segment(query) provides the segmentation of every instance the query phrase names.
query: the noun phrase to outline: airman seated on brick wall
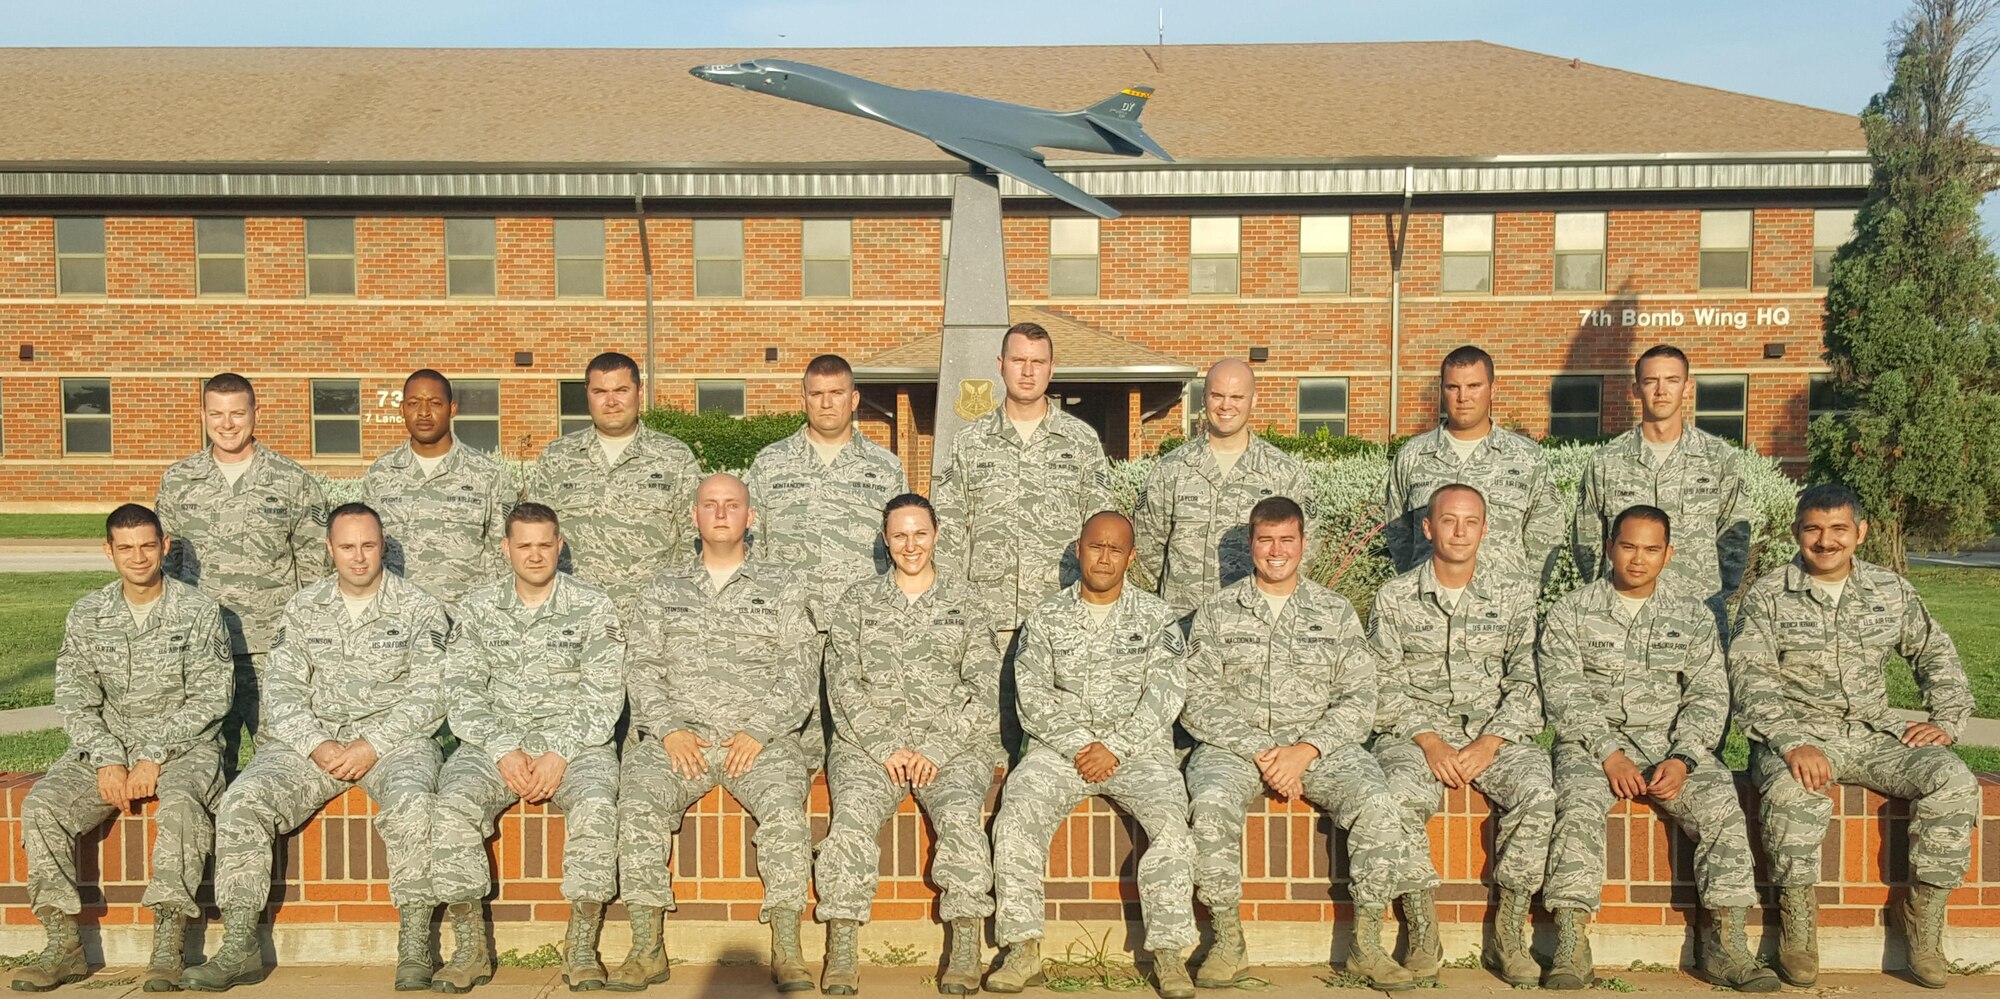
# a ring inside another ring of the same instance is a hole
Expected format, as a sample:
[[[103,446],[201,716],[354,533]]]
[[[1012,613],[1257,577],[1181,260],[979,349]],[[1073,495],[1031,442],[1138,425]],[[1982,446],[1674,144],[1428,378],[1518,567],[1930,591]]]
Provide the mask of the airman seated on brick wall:
[[[993,827],[997,941],[1007,950],[1002,965],[985,979],[988,991],[1014,993],[1043,981],[1041,954],[1045,905],[1043,877],[1055,828],[1088,796],[1105,796],[1136,819],[1150,840],[1136,870],[1148,949],[1160,992],[1166,999],[1191,999],[1195,992],[1181,953],[1198,939],[1192,913],[1193,840],[1187,823],[1186,785],[1176,765],[1172,726],[1183,705],[1187,646],[1177,617],[1164,600],[1124,582],[1135,544],[1129,520],[1108,510],[1088,519],[1073,546],[1082,571],[1079,583],[1048,597],[1029,615],[1019,639],[1018,708],[1027,744],[1022,758],[1007,778]]]
[[[452,631],[442,604],[415,585],[382,570],[382,523],[365,503],[338,506],[330,516],[328,547],[337,575],[302,590],[287,603],[275,635],[263,693],[264,725],[260,751],[223,795],[216,822],[215,900],[223,915],[225,941],[207,963],[186,969],[181,987],[212,992],[261,980],[267,973],[258,939],[258,920],[269,900],[275,838],[302,825],[327,802],[358,783],[380,807],[374,823],[387,848],[390,898],[399,911],[397,990],[430,990],[433,972],[431,922],[438,901],[431,875],[431,834],[441,750],[435,737],[444,716],[444,675]]]
[[[828,606],[827,684],[835,735],[826,773],[833,814],[816,862],[817,917],[830,927],[822,990],[828,994],[853,994],[858,985],[856,938],[860,924],[868,922],[879,879],[879,831],[907,795],[913,795],[936,831],[937,845],[929,876],[943,891],[938,912],[950,928],[949,963],[938,983],[941,993],[963,995],[979,990],[981,923],[993,913],[991,851],[982,813],[997,759],[999,656],[995,627],[970,595],[968,583],[939,575],[931,561],[938,528],[930,503],[912,493],[888,501],[880,530],[895,568],[885,576],[855,583]]]
[[[1421,839],[1447,788],[1475,787],[1500,810],[1493,878],[1500,891],[1494,931],[1483,949],[1482,961],[1514,986],[1538,984],[1542,971],[1528,948],[1527,925],[1533,896],[1543,885],[1556,804],[1549,755],[1533,743],[1544,723],[1534,659],[1536,591],[1508,575],[1490,579],[1478,554],[1486,531],[1484,499],[1476,488],[1458,483],[1438,488],[1429,499],[1423,526],[1433,551],[1429,560],[1383,585],[1371,609],[1370,634],[1378,655],[1379,702],[1373,751],[1401,804],[1409,835]]]
[[[79,599],[66,620],[53,686],[71,748],[33,785],[22,806],[22,839],[28,865],[26,884],[28,903],[49,933],[45,950],[12,978],[15,990],[42,991],[82,979],[88,971],[75,917],[82,910],[77,883],[76,838],[147,798],[157,798],[151,879],[141,902],[155,912],[153,951],[145,976],[146,990],[178,984],[187,920],[200,914],[194,900],[213,842],[212,811],[223,790],[219,732],[230,703],[232,658],[219,606],[195,588],[163,576],[162,562],[173,541],[163,535],[159,519],[143,505],[123,504],[107,518],[104,549],[121,578]]]
[[[1780,890],[1782,929],[1777,970],[1791,985],[1810,986],[1818,975],[1816,884],[1832,805],[1824,792],[1830,782],[1853,783],[1911,801],[1910,889],[1893,911],[1907,940],[1910,974],[1923,987],[1941,988],[1948,971],[1941,940],[1948,894],[1962,884],[1970,861],[1970,836],[1980,808],[1980,787],[1964,762],[1951,750],[1975,704],[1952,640],[1927,612],[1913,586],[1893,572],[1854,557],[1869,532],[1859,495],[1841,484],[1823,484],[1804,490],[1792,526],[1801,551],[1792,564],[1761,577],[1744,597],[1730,654],[1730,673],[1739,724],[1751,744],[1750,773],[1760,792],[1762,839]],[[1903,721],[1889,710],[1883,666],[1891,654],[1910,662],[1930,713],[1928,722]]]
[[[551,802],[565,813],[562,895],[572,906],[561,973],[573,991],[601,987],[606,980],[596,947],[605,905],[615,897],[618,765],[612,732],[624,705],[625,637],[613,602],[603,591],[556,569],[563,541],[557,515],[545,505],[526,502],[507,514],[502,541],[510,576],[475,589],[456,605],[457,640],[448,659],[448,724],[460,743],[440,773],[434,829],[433,878],[454,929],[456,951],[432,981],[436,991],[462,992],[491,978],[493,967],[482,904],[491,889],[492,873],[485,848],[499,814],[518,801]]]
[[[1781,985],[1773,971],[1759,966],[1745,939],[1747,914],[1756,901],[1752,854],[1733,775],[1716,753],[1724,734],[1730,705],[1725,658],[1712,613],[1697,597],[1659,589],[1660,573],[1674,556],[1668,516],[1656,507],[1635,504],[1614,517],[1605,576],[1557,601],[1546,618],[1537,651],[1543,694],[1557,738],[1553,753],[1557,795],[1557,815],[1544,900],[1557,919],[1558,943],[1546,987],[1581,990],[1594,981],[1586,921],[1600,906],[1606,870],[1605,821],[1614,801],[1646,799],[1693,841],[1695,878],[1702,910],[1697,968],[1711,983],[1748,992],[1776,991]]]
[[[510,471],[488,452],[463,444],[452,432],[458,407],[449,378],[427,367],[410,374],[402,384],[400,411],[409,439],[373,462],[362,479],[360,499],[382,514],[386,538],[385,568],[419,585],[449,606],[476,587],[508,575],[499,549],[505,518],[519,496]]]
[[[1266,791],[1289,800],[1305,797],[1326,810],[1335,826],[1346,831],[1356,918],[1347,969],[1378,989],[1409,989],[1418,976],[1435,980],[1442,958],[1431,891],[1437,883],[1422,837],[1409,835],[1380,766],[1363,746],[1373,728],[1376,711],[1375,655],[1348,600],[1300,574],[1306,545],[1305,514],[1294,501],[1278,495],[1257,502],[1247,516],[1248,545],[1254,573],[1206,599],[1193,616],[1187,699],[1180,720],[1197,743],[1185,766],[1196,850],[1196,893],[1213,918],[1216,942],[1194,974],[1197,987],[1232,988],[1248,973],[1240,914],[1243,841],[1248,807]],[[1412,928],[1411,969],[1398,964],[1381,946],[1382,916],[1395,898],[1414,895],[1407,903]]]
[[[691,515],[702,545],[698,560],[657,574],[634,603],[626,683],[636,737],[622,760],[619,796],[618,851],[622,895],[630,913],[632,945],[627,961],[610,976],[609,989],[635,991],[670,977],[662,931],[663,912],[675,908],[671,866],[673,841],[687,809],[719,784],[758,822],[753,840],[765,896],[758,916],[771,927],[772,973],[780,991],[801,991],[814,986],[800,952],[798,932],[810,875],[810,841],[805,809],[809,780],[798,735],[808,715],[821,642],[808,614],[806,593],[785,565],[746,558],[745,532],[755,523],[746,487],[732,475],[716,474],[700,482]]]

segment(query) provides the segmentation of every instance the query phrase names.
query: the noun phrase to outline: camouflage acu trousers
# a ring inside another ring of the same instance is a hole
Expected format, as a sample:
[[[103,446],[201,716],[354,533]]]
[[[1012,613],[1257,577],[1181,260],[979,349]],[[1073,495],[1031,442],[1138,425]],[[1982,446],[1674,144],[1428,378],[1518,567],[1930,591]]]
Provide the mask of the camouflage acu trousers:
[[[200,745],[163,765],[156,786],[155,840],[151,854],[151,878],[140,902],[160,914],[194,917],[200,913],[193,897],[201,884],[213,841],[212,813],[224,787],[218,751],[211,745]],[[113,817],[116,810],[99,796],[95,765],[73,756],[58,760],[31,788],[22,805],[22,838],[27,861],[26,892],[31,909],[53,908],[74,915],[82,910],[77,885],[77,838]]]
[[[1436,885],[1438,879],[1425,862],[1424,840],[1411,840],[1402,822],[1399,803],[1386,789],[1386,780],[1375,760],[1361,746],[1341,746],[1304,774],[1305,798],[1324,809],[1335,826],[1346,831],[1351,896],[1358,905],[1382,907],[1407,892]],[[1211,909],[1236,907],[1242,898],[1242,842],[1248,808],[1266,789],[1257,766],[1230,751],[1203,744],[1195,747],[1185,768],[1196,851],[1195,870],[1196,896]]]
[[[1137,880],[1145,926],[1145,950],[1176,950],[1193,945],[1198,937],[1192,913],[1193,839],[1188,826],[1186,784],[1170,758],[1125,759],[1111,777],[1098,784],[1085,783],[1070,760],[1046,746],[1033,743],[1007,777],[993,829],[996,902],[995,939],[1006,946],[1043,935],[1045,900],[1044,876],[1054,831],[1079,803],[1092,796],[1103,796],[1138,820],[1149,842],[1137,865]]]
[[[718,741],[705,752],[710,771],[692,782],[674,770],[658,737],[644,739],[629,747],[621,766],[618,805],[618,859],[622,899],[629,905],[676,908],[671,867],[673,842],[688,808],[718,785],[728,792],[758,823],[752,841],[765,896],[758,919],[768,923],[772,910],[804,911],[810,874],[810,834],[805,809],[809,780],[796,739],[777,737],[759,753],[750,770],[738,777],[725,776],[722,765],[728,751]]]
[[[490,754],[479,747],[462,744],[441,768],[434,816],[432,873],[438,895],[446,903],[486,898],[492,888],[492,874],[484,844],[494,834],[496,817],[520,799],[507,786]],[[617,895],[616,870],[618,760],[611,745],[586,749],[570,760],[551,802],[565,814],[562,895],[572,901],[608,902]]]
[[[384,755],[359,781],[351,783],[335,779],[288,745],[268,744],[225,791],[216,818],[215,898],[219,909],[264,908],[271,899],[272,849],[277,837],[299,827],[324,805],[350,787],[359,785],[379,807],[374,824],[387,849],[390,901],[399,908],[433,906],[440,902],[431,879],[432,822],[436,810],[435,787],[442,756],[435,741],[424,739],[409,742]]]
[[[826,767],[831,739],[830,707],[825,680],[825,659],[828,649],[825,632],[820,632],[818,652],[814,659],[816,664],[809,686],[813,692],[809,699],[811,706],[805,723],[796,736],[808,778]]]
[[[828,781],[833,811],[829,831],[819,845],[815,864],[816,918],[822,921],[841,919],[868,922],[878,883],[881,829],[907,795],[915,798],[935,833],[935,854],[929,869],[930,880],[941,888],[940,919],[985,918],[993,913],[991,849],[982,814],[995,769],[989,760],[966,755],[941,768],[931,785],[913,789],[891,782],[884,768],[863,753],[837,744],[828,759]]]
[[[1867,787],[1885,795],[1911,800],[1909,864],[1915,880],[1949,890],[1961,886],[1970,861],[1970,835],[1980,807],[1980,789],[1968,767],[1948,747],[1906,747],[1897,736],[1854,725],[1840,738],[1817,743],[1830,761],[1834,781]],[[1761,794],[1760,815],[1764,848],[1771,860],[1773,881],[1784,886],[1812,885],[1820,879],[1822,843],[1831,817],[1832,802],[1825,792],[1809,792],[1793,778],[1783,757],[1763,744],[1751,745],[1750,773]]]
[[[246,742],[254,746],[260,723],[261,672],[267,657],[266,653],[238,654],[233,657],[231,702],[222,727],[223,749],[220,757],[226,775],[232,780],[237,772],[241,746]]]
[[[1707,910],[1756,905],[1753,863],[1745,818],[1732,773],[1715,754],[1703,754],[1674,799],[1645,798],[1645,802],[1669,818],[1694,844],[1694,870],[1699,902]],[[1616,799],[1600,761],[1586,746],[1566,741],[1555,746],[1556,818],[1544,894],[1545,907],[1598,910],[1606,871],[1606,818]],[[1662,762],[1641,750],[1632,740],[1622,739],[1620,748],[1644,771]]]
[[[1499,809],[1493,879],[1498,886],[1532,894],[1541,889],[1545,879],[1550,840],[1555,819],[1555,796],[1549,753],[1532,743],[1508,743],[1500,748],[1492,765],[1471,783]],[[1422,750],[1413,742],[1379,738],[1372,750],[1386,777],[1390,791],[1401,801],[1404,825],[1413,842],[1427,844],[1427,820],[1442,804],[1444,785],[1432,774]],[[1447,742],[1463,747],[1477,736],[1463,730],[1437,733]]]

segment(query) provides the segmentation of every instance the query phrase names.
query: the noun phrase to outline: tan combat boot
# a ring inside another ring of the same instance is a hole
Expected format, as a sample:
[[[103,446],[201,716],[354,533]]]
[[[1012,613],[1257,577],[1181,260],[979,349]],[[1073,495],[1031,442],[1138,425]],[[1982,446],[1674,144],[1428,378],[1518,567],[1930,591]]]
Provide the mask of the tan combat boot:
[[[1818,909],[1815,885],[1781,886],[1779,896],[1781,920],[1781,937],[1776,966],[1777,972],[1786,983],[1802,988],[1814,986],[1819,972],[1819,957],[1816,928]]]
[[[1246,943],[1244,938],[1239,907],[1234,904],[1211,909],[1211,917],[1215,939],[1200,965],[1194,971],[1194,983],[1201,988],[1232,988],[1247,971]]]
[[[859,923],[853,920],[835,919],[827,923],[827,947],[820,987],[823,994],[831,995],[855,995],[858,989],[858,959],[857,952]]]
[[[448,963],[433,976],[430,986],[434,992],[462,993],[490,981],[494,972],[493,957],[488,942],[488,927],[480,901],[453,902],[447,908],[447,916],[453,928],[454,951]]]
[[[235,986],[260,982],[269,972],[263,963],[257,930],[260,910],[247,908],[223,910],[224,938],[220,948],[205,963],[187,968],[182,974],[180,984],[183,989],[197,991],[224,991]]]
[[[1159,996],[1163,999],[1194,999],[1196,993],[1194,983],[1189,974],[1185,960],[1177,949],[1151,951]]]
[[[949,923],[949,963],[939,981],[939,993],[949,995],[971,995],[979,990],[982,964],[980,919],[961,916]]]
[[[1352,928],[1352,939],[1345,967],[1349,973],[1366,981],[1369,987],[1381,991],[1399,991],[1415,988],[1415,981],[1410,971],[1397,963],[1381,943],[1385,912],[1385,908],[1356,905]]]
[[[153,948],[143,980],[143,990],[147,992],[169,992],[180,991],[179,980],[184,969],[184,955],[186,916],[156,911],[153,935]]]
[[[1532,894],[1501,887],[1499,893],[1494,928],[1482,951],[1482,963],[1513,986],[1534,986],[1541,980],[1541,968],[1534,958],[1529,945],[1527,923],[1530,916]]]
[[[1407,956],[1403,963],[1416,982],[1426,984],[1436,982],[1444,961],[1434,893],[1432,889],[1419,889],[1403,896],[1403,917],[1408,930]]]
[[[1747,908],[1732,907],[1702,911],[1697,968],[1711,984],[1728,987],[1740,992],[1767,992],[1779,990],[1781,983],[1775,972],[1758,964],[1747,943]]]
[[[610,976],[605,987],[610,990],[626,992],[643,990],[652,984],[664,982],[670,978],[670,964],[663,946],[663,907],[628,905],[631,946],[626,960]]]
[[[1021,993],[1026,987],[1042,985],[1045,981],[1043,972],[1039,938],[1031,938],[1005,947],[1001,966],[986,976],[985,985],[987,991],[998,993]]]
[[[771,968],[772,978],[779,992],[809,991],[815,986],[802,956],[799,938],[800,913],[796,910],[772,909],[769,914],[771,933]]]
[[[606,988],[606,972],[599,955],[598,944],[604,912],[604,903],[593,901],[573,901],[565,940],[563,978],[570,991],[590,991]]]
[[[35,914],[46,929],[46,945],[35,960],[16,971],[12,983],[14,990],[41,992],[79,981],[88,976],[89,970],[74,917],[50,906],[36,910]]]
[[[1945,987],[1949,966],[1942,950],[1942,935],[1949,889],[1916,882],[1911,886],[1898,911],[1908,950],[1908,970],[1914,982],[1926,988],[1939,989]]]
[[[1542,982],[1543,987],[1552,990],[1575,990],[1590,987],[1594,982],[1594,966],[1587,929],[1589,913],[1585,909],[1569,908],[1554,909],[1557,932],[1557,946],[1551,965]]]

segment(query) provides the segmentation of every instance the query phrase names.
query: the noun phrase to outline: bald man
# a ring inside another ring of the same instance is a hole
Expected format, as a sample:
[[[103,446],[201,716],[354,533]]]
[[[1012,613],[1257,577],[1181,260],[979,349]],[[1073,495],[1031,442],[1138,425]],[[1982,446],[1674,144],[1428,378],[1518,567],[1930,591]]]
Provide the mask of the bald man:
[[[635,740],[621,764],[618,845],[622,897],[630,913],[632,950],[606,984],[613,990],[634,991],[669,978],[662,928],[663,912],[676,908],[670,867],[673,842],[686,810],[719,784],[756,820],[757,866],[766,892],[759,919],[771,925],[773,978],[781,992],[809,989],[813,983],[800,954],[798,930],[810,873],[810,842],[805,810],[808,776],[797,735],[818,695],[819,637],[807,614],[806,595],[786,565],[746,559],[745,535],[755,520],[746,486],[733,475],[716,474],[699,483],[691,516],[702,545],[699,560],[658,573],[639,595],[628,638],[627,685]]]
[[[1304,509],[1308,529],[1314,520],[1309,474],[1303,464],[1254,434],[1251,423],[1256,397],[1255,375],[1248,363],[1232,358],[1215,362],[1206,374],[1202,433],[1160,459],[1140,489],[1135,509],[1136,561],[1141,585],[1163,598],[1179,617],[1188,618],[1205,598],[1252,574],[1247,525],[1249,512],[1259,501],[1275,496],[1290,498]]]
[[[1082,571],[1079,582],[1041,601],[1024,622],[1016,667],[1019,715],[1027,742],[1023,758],[1007,778],[993,832],[997,941],[1007,949],[1002,966],[987,977],[986,990],[1012,994],[1043,981],[1040,953],[1044,914],[1043,875],[1054,830],[1085,797],[1105,796],[1137,819],[1150,840],[1137,872],[1146,937],[1162,997],[1189,999],[1196,994],[1181,952],[1197,940],[1192,911],[1193,845],[1185,784],[1178,770],[1172,732],[1183,703],[1187,646],[1175,614],[1160,598],[1124,583],[1135,545],[1131,523],[1120,514],[1106,511],[1090,517],[1073,546]]]

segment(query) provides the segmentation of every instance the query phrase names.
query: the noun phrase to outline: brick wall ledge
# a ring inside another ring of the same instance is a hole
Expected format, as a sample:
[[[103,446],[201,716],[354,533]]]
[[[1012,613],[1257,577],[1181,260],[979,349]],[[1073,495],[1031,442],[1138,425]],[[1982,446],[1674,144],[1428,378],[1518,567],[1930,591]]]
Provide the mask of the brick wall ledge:
[[[274,863],[281,902],[270,918],[274,953],[286,963],[389,963],[394,959],[395,911],[387,902],[385,849],[372,829],[373,804],[353,789],[287,839]],[[1350,917],[1343,848],[1311,806],[1266,800],[1253,810],[1245,830],[1245,918],[1252,959],[1266,964],[1316,964],[1345,956],[1331,931]],[[1900,939],[1886,919],[1891,892],[1907,879],[1907,805],[1855,787],[1837,787],[1823,859],[1821,942],[1825,968],[1856,970],[1896,968],[1904,963]],[[1647,805],[1620,804],[1607,821],[1608,867],[1604,906],[1592,932],[1599,965],[1621,967],[1633,961],[1688,964],[1695,912],[1690,849]],[[755,921],[759,896],[748,817],[719,790],[692,807],[675,847],[680,908],[669,920],[669,951],[695,964],[764,957],[768,931]],[[1055,833],[1048,870],[1048,939],[1055,954],[1069,941],[1111,930],[1112,943],[1133,950],[1140,940],[1133,872],[1133,825],[1108,805],[1093,799],[1080,806]],[[560,940],[568,908],[560,897],[562,816],[550,806],[517,806],[504,815],[492,844],[499,884],[491,904],[498,947],[526,951]],[[151,919],[137,904],[147,882],[151,812],[110,821],[80,843],[86,941],[94,958],[116,964],[144,963]],[[1487,805],[1475,791],[1450,792],[1430,827],[1432,860],[1443,880],[1438,900],[1448,958],[1476,952],[1491,896],[1482,882],[1493,840]],[[933,922],[935,893],[920,875],[931,848],[927,827],[908,800],[882,832],[882,884],[862,944],[878,949],[897,943],[934,956],[942,950],[942,928]],[[1966,887],[1953,894],[1946,939],[1951,958],[1973,964],[2000,958],[2000,777],[1982,775],[1982,805]],[[5,774],[0,786],[0,954],[40,949],[41,932],[26,904],[19,806],[35,774]],[[628,943],[622,907],[613,905],[601,948],[615,960]],[[816,781],[809,803],[815,841],[824,834],[829,805],[823,781]],[[1552,950],[1552,931],[1544,914],[1537,925],[1538,950]],[[1754,797],[1739,782],[1756,839]],[[803,933],[810,956],[818,955],[822,934]],[[1753,916],[1752,937],[1776,931]],[[221,928],[211,918],[208,947],[216,946]]]

